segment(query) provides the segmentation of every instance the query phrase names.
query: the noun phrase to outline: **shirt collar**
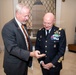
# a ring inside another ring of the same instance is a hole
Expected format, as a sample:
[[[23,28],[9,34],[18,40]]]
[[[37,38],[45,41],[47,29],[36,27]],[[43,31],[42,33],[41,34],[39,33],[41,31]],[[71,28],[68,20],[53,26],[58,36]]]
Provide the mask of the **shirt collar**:
[[[15,19],[19,27],[21,27],[21,23],[18,21],[16,17],[15,18]]]
[[[52,28],[50,29],[49,30],[49,34],[50,32]],[[47,32],[47,30],[44,31]]]

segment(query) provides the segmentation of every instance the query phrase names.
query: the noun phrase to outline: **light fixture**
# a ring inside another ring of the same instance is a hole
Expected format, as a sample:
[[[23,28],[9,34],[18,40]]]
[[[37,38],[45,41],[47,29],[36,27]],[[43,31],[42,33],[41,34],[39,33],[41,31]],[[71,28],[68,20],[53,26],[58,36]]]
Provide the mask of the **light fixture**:
[[[65,0],[62,0],[62,2],[65,2]]]

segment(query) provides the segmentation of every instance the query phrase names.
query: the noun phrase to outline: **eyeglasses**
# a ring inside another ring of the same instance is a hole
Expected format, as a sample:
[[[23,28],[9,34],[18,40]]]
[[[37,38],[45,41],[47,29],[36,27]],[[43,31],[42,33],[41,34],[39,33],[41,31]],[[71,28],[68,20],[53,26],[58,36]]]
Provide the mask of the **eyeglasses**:
[[[52,23],[43,22],[43,25],[51,25]]]

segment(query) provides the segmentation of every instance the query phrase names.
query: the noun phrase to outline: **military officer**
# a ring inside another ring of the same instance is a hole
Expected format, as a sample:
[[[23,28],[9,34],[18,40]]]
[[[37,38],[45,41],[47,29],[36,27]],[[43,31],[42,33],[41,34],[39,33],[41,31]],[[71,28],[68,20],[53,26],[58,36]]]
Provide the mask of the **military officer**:
[[[46,55],[47,56],[38,59],[39,62],[42,70],[43,75],[60,75],[60,71],[62,68],[62,61],[64,56],[66,45],[66,38],[65,31],[61,28],[57,27],[54,25],[55,21],[55,18],[53,14],[51,13],[46,13],[43,18],[43,28],[38,31],[37,33],[37,37],[35,47],[35,49],[40,51],[41,53],[45,53]]]

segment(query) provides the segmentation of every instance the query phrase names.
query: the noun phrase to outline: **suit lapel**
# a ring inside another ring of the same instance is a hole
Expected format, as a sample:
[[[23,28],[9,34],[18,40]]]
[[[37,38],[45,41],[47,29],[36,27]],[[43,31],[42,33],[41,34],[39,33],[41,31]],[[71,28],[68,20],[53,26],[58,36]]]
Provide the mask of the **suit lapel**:
[[[14,18],[13,21],[15,25],[16,26],[19,33],[22,37],[23,40],[25,41],[24,35],[23,34],[16,21],[15,20]]]
[[[16,21],[15,20],[14,18],[13,22],[14,20],[15,26],[16,26],[19,33],[22,37],[22,39],[25,43],[26,42],[25,39],[24,35],[23,34]],[[29,39],[30,47],[30,51],[32,51],[32,45],[30,39],[30,37],[28,35]],[[26,25],[25,27],[26,31],[27,31]]]

